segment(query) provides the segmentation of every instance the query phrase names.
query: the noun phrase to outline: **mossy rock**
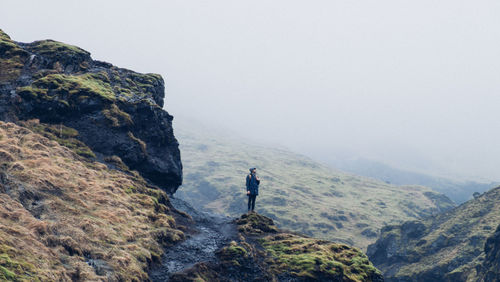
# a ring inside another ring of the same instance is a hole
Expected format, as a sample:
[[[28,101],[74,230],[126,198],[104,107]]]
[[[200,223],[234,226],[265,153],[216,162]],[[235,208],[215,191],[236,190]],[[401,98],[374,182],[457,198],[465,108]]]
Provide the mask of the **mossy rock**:
[[[50,74],[34,81],[31,86],[20,87],[17,91],[24,98],[36,98],[40,100],[52,100],[56,99],[61,100],[68,100],[75,96],[90,96],[102,99],[108,101],[113,101],[116,97],[109,83],[98,74],[91,73],[89,74],[78,75]]]
[[[0,83],[5,82],[11,81],[17,79],[20,75],[25,63],[30,54],[21,48],[14,42],[10,38],[7,34],[0,30]]]
[[[243,214],[236,222],[239,233],[238,240],[232,241],[218,251],[217,255],[221,262],[220,266],[214,266],[215,269],[220,269],[223,277],[229,276],[237,280],[295,281],[384,281],[380,271],[375,268],[364,253],[357,249],[346,245],[313,238],[281,230],[276,227],[272,219],[257,213]]]
[[[328,241],[311,238],[306,238],[298,235],[288,234],[280,234],[265,236],[261,241],[262,245],[269,254],[271,259],[267,260],[272,271],[278,274],[286,272],[290,272],[296,277],[319,280],[328,279],[334,280],[344,277],[350,281],[369,281],[374,277],[379,276],[380,272],[372,265],[366,256],[360,251],[346,245],[333,243]]]
[[[26,47],[28,51],[44,57],[51,60],[53,68],[56,63],[61,62],[64,64],[77,64],[81,67],[85,68],[83,62],[91,60],[90,53],[78,47],[60,42],[52,40],[42,40],[33,42]]]
[[[252,212],[247,214],[242,215],[239,219],[236,220],[236,224],[238,225],[238,231],[248,234],[276,233],[278,230],[274,223],[272,219],[262,215]]]

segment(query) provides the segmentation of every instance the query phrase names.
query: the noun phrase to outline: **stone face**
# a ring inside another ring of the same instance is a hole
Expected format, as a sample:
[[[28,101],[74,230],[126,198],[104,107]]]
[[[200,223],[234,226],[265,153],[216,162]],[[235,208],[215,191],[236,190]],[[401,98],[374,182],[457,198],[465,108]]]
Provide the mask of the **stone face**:
[[[479,275],[481,281],[500,281],[500,225],[496,228],[496,232],[492,236],[488,238],[485,244],[484,251],[486,255],[482,266],[478,268]]]
[[[164,100],[164,82],[160,75],[152,74],[140,74],[129,70],[116,67],[108,63],[92,60],[89,52],[77,47],[51,40],[36,41],[32,43],[20,43],[13,41],[0,30],[0,105],[0,119],[6,121],[37,119],[44,123],[65,125],[78,131],[78,138],[85,143],[100,157],[118,155],[128,167],[139,172],[145,177],[172,195],[182,183],[182,166],[177,141],[173,133],[172,123],[173,117],[163,110]]]

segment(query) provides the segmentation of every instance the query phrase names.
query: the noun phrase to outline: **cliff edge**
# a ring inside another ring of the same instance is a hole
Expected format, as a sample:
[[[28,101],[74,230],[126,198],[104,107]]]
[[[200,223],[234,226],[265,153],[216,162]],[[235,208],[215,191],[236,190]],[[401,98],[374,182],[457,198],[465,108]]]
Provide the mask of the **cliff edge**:
[[[14,41],[0,29],[0,120],[13,122],[36,119],[43,123],[64,126],[75,131],[74,138],[84,143],[95,153],[95,157],[101,160],[112,157],[118,157],[131,169],[136,171],[172,195],[182,183],[182,167],[178,143],[173,133],[172,123],[173,117],[163,110],[164,100],[164,82],[161,76],[156,74],[141,74],[92,59],[89,52],[74,46],[51,40],[36,41],[31,43],[22,43]]]

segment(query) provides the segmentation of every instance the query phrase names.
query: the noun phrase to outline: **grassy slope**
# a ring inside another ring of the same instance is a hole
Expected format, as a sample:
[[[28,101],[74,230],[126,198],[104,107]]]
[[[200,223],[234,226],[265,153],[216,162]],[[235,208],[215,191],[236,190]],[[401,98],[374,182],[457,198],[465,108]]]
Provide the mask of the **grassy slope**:
[[[177,227],[165,193],[151,187],[136,173],[126,174],[80,156],[69,148],[61,146],[58,142],[64,143],[62,139],[51,140],[23,127],[9,123],[0,122],[0,280],[56,281],[61,280],[114,280],[141,281],[147,278],[147,270],[149,263],[160,258],[163,247],[182,239],[184,235]],[[42,126],[34,121],[32,127],[38,128]]]
[[[416,186],[397,187],[382,182],[337,171],[297,154],[285,150],[246,144],[238,140],[225,137],[219,132],[212,132],[189,122],[176,123],[176,135],[180,142],[184,167],[184,184],[176,194],[198,207],[233,216],[237,216],[246,210],[244,180],[249,167],[257,166],[262,179],[261,194],[257,199],[257,210],[275,220],[280,226],[305,233],[317,237],[343,242],[364,249],[375,240],[380,228],[387,224],[392,224],[437,212],[436,201],[448,208],[451,203],[445,203],[438,199],[434,201],[430,198],[441,196],[427,188]]]
[[[493,235],[496,228],[500,223],[500,187],[491,190],[472,200],[468,201],[452,210],[417,222],[411,225],[420,225],[419,231],[411,235],[408,227],[402,226],[391,226],[385,228],[377,245],[370,246],[369,254],[380,269],[385,272],[388,278],[404,279],[409,277],[422,279],[431,281],[476,281],[476,269],[482,262],[484,258],[484,246],[487,238]],[[386,254],[389,244],[392,248],[391,253],[389,260]],[[398,257],[397,262],[390,258]],[[427,277],[434,277],[431,280]]]

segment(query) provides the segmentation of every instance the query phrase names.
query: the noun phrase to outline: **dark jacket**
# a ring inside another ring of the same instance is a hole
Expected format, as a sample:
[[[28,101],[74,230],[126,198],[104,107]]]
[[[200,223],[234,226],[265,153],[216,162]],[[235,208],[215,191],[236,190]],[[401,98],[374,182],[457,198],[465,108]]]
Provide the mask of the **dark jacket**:
[[[249,174],[246,178],[246,185],[247,191],[250,191],[250,195],[258,195],[258,191],[260,182],[260,180],[257,180],[255,175],[253,174]]]

